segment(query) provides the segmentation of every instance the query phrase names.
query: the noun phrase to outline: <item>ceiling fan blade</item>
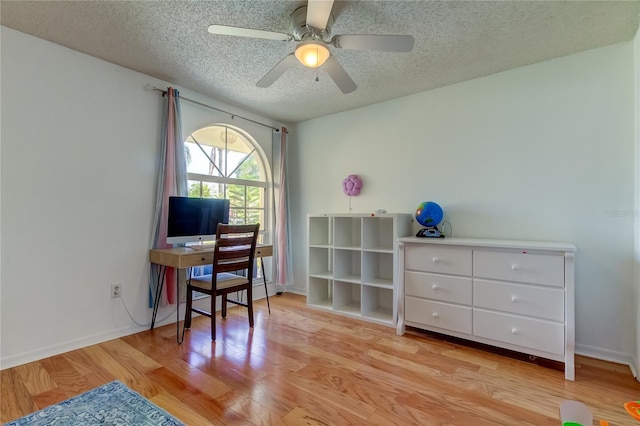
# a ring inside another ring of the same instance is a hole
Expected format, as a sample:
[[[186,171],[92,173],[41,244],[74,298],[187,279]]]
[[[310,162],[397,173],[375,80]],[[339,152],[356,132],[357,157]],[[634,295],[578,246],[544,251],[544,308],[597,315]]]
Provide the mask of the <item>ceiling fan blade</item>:
[[[325,29],[330,16],[334,1],[335,0],[309,0],[307,7],[307,16],[306,21],[307,25],[319,30],[323,30]]]
[[[290,53],[271,69],[262,79],[257,82],[256,86],[258,87],[265,88],[271,86],[281,75],[295,64],[297,60],[294,53]]]
[[[394,52],[411,52],[414,46],[414,37],[407,35],[337,35],[332,38],[331,43],[336,47],[344,49],[361,50],[385,51]]]
[[[325,62],[322,67],[329,75],[340,89],[343,93],[347,94],[353,92],[357,87],[355,83],[335,58],[332,54]]]
[[[222,25],[210,25],[207,32],[218,35],[225,35],[247,37],[266,39],[282,41],[288,41],[293,40],[293,36],[288,34],[268,31],[237,27]]]

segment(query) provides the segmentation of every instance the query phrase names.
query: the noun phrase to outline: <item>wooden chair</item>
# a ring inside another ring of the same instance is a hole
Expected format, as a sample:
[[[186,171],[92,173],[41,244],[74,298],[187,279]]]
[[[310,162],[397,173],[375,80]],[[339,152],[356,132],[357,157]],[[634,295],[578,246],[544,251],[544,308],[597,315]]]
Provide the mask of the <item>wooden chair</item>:
[[[215,315],[216,299],[219,294],[222,298],[222,317],[225,318],[227,314],[227,302],[247,307],[250,328],[254,326],[253,305],[252,294],[254,258],[259,228],[259,224],[251,225],[235,225],[219,224],[217,228],[216,243],[214,251],[212,274],[191,278],[187,284],[187,297],[184,327],[191,328],[192,311],[211,318],[211,339],[216,341],[216,324]],[[211,295],[210,312],[193,306],[193,291]],[[228,298],[229,293],[242,291],[246,289],[246,302]]]

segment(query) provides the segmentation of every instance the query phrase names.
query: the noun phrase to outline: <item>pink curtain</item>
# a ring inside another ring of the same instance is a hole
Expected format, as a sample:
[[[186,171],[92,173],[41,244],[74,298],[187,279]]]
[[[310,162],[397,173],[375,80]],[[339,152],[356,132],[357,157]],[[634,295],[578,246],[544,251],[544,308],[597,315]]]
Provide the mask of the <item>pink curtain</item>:
[[[287,183],[286,178],[286,157],[287,129],[283,126],[281,130],[280,154],[281,158],[280,165],[280,176],[278,198],[276,213],[276,232],[277,240],[276,244],[277,250],[276,284],[280,291],[287,285],[288,277],[289,236],[288,227]]]
[[[156,194],[156,205],[154,219],[154,238],[152,244],[152,248],[167,248],[171,246],[166,242],[167,236],[168,205],[169,197],[174,195],[181,196],[187,196],[187,184],[186,165],[181,128],[181,117],[178,91],[170,87],[166,91],[161,147]],[[178,272],[173,268],[166,268],[165,281],[160,298],[160,305],[172,304],[177,302],[176,291],[176,276]],[[153,305],[153,298],[160,283],[158,279],[158,266],[152,264],[150,278],[151,284],[150,289],[151,305]]]
[[[168,248],[171,246],[166,242],[167,234],[168,212],[168,202],[169,196],[177,194],[176,176],[175,169],[175,147],[176,143],[175,136],[175,109],[171,107],[174,103],[174,88],[168,88],[167,98],[170,106],[168,110],[166,135],[167,139],[166,153],[164,168],[165,172],[164,181],[164,191],[162,199],[161,221],[160,228],[159,248]],[[175,276],[177,272],[174,268],[167,268],[165,279],[166,280],[165,291],[163,295],[163,305],[167,302],[171,304],[176,303],[175,290],[176,280]]]

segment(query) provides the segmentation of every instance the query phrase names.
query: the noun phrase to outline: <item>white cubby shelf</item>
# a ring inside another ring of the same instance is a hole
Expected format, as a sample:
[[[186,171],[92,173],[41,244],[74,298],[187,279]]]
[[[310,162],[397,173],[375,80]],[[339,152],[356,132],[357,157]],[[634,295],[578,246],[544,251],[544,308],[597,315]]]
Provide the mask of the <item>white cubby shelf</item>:
[[[377,323],[395,327],[397,323],[397,292],[398,238],[409,236],[411,232],[412,214],[385,214],[381,215],[361,214],[318,214],[307,216],[308,253],[307,274],[307,302],[309,306]]]

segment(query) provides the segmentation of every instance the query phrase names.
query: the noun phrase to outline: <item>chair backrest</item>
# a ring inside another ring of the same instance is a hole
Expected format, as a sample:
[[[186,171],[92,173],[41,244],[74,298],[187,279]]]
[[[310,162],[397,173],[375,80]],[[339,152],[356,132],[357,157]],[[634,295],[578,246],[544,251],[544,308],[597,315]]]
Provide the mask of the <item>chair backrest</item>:
[[[251,283],[253,273],[253,264],[255,251],[259,229],[259,224],[251,225],[238,225],[218,224],[216,238],[216,243],[214,251],[214,273],[232,272],[247,269],[247,277]]]

